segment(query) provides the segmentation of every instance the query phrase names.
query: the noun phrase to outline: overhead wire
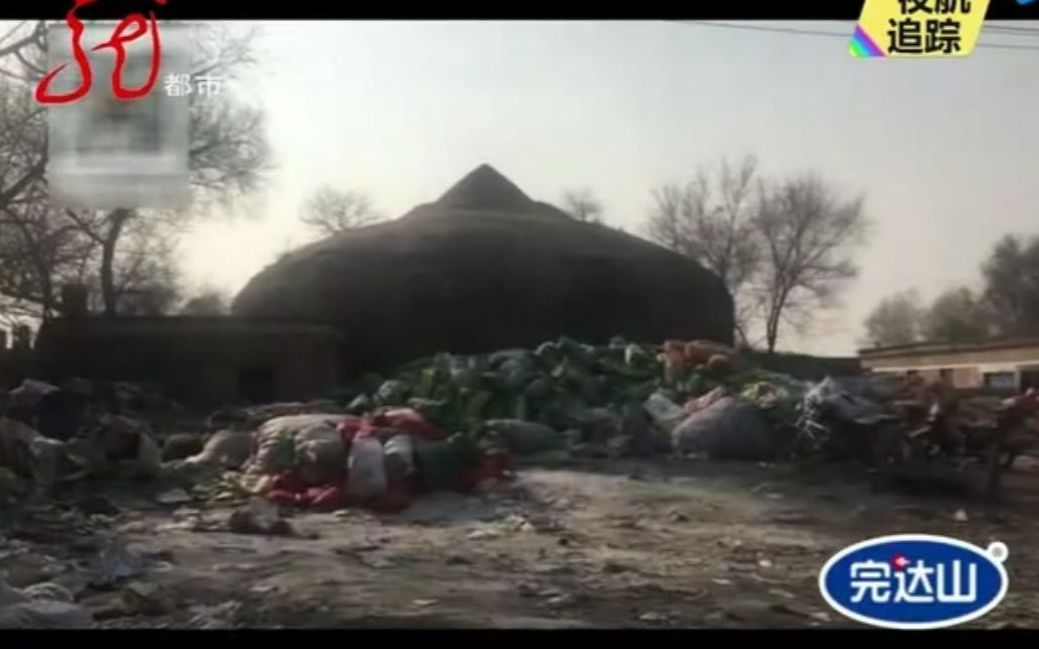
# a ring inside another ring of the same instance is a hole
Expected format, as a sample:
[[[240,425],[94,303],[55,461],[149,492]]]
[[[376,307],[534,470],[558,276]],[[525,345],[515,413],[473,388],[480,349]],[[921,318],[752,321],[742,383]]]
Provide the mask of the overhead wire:
[[[992,31],[1009,34],[1034,35],[1039,35],[1039,28],[1013,26],[998,24],[985,24],[983,30],[988,31]]]

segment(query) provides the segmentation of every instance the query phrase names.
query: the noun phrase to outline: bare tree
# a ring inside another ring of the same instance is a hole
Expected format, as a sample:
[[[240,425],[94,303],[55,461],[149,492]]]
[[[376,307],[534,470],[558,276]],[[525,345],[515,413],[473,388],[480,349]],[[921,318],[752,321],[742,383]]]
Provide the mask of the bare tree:
[[[11,317],[37,319],[51,317],[57,307],[57,293],[62,283],[82,279],[87,269],[86,259],[96,252],[93,244],[48,204],[44,179],[46,128],[43,111],[33,102],[23,83],[0,77],[0,308]]]
[[[701,168],[692,180],[683,185],[668,184],[652,192],[655,204],[647,226],[651,238],[668,248],[694,259],[720,277],[733,297],[736,307],[736,333],[743,343],[749,343],[749,326],[757,306],[756,296],[751,290],[751,284],[760,265],[762,250],[761,243],[755,232],[755,184],[757,160],[748,156],[735,169],[724,159],[714,175]]]
[[[35,82],[45,74],[43,56],[46,47],[47,35],[46,21],[34,21],[24,20],[17,23],[0,35],[0,75],[16,81],[27,83]]]
[[[34,103],[24,84],[0,78],[0,209],[13,210],[27,203],[37,184],[43,182],[47,163],[46,150],[46,125],[44,109]]]
[[[336,190],[328,186],[322,186],[316,190],[303,206],[300,218],[303,223],[320,236],[329,236],[373,223],[381,218],[371,207],[369,199],[360,193]]]
[[[180,298],[180,279],[175,259],[175,236],[164,235],[161,225],[154,219],[135,219],[126,223],[123,231],[122,244],[112,262],[112,272],[114,301],[119,305],[120,313],[127,315],[156,316],[169,314]],[[178,223],[169,223],[167,227],[177,227]]]
[[[187,225],[189,216],[196,215],[211,201],[226,203],[254,189],[262,180],[269,165],[269,151],[263,127],[262,113],[258,109],[241,104],[229,92],[214,96],[190,95],[191,138],[189,144],[189,162],[192,183],[195,188],[196,208],[192,213],[158,214],[150,210],[119,209],[106,212],[83,210],[61,210],[61,216],[93,244],[91,250],[99,256],[96,266],[104,311],[109,317],[118,313],[120,294],[126,300],[144,290],[127,288],[138,279],[119,277],[120,272],[141,271],[147,264],[121,262],[120,246],[129,231],[135,231],[138,240],[129,244],[140,248],[148,230],[168,237]],[[194,48],[193,75],[215,74],[232,81],[255,62],[252,45],[255,33],[237,35],[222,27],[208,26],[199,32]],[[35,182],[43,182],[42,173],[46,165],[46,126],[40,121],[34,128],[22,129],[17,145],[0,140],[0,158],[12,151],[28,151],[30,161],[22,165],[26,171],[7,184],[0,170],[0,206]],[[0,37],[0,54],[9,54],[0,60],[0,70],[5,70],[8,77],[34,82],[42,75],[45,41],[40,23],[27,35],[8,34],[6,41]],[[164,309],[175,296],[156,285],[150,289],[151,301],[161,292]],[[9,133],[13,125],[6,113],[0,116],[0,132]],[[21,64],[20,74],[11,72],[11,55]],[[161,227],[134,228],[141,219],[153,225],[161,222]],[[150,275],[163,274],[172,278],[170,269],[160,274],[152,262]],[[24,83],[21,90],[25,97],[31,97],[31,87]]]
[[[961,287],[944,292],[937,297],[923,317],[923,331],[925,339],[930,342],[958,343],[984,340],[989,334],[988,320],[984,305],[969,288]]]
[[[82,283],[89,272],[89,261],[96,249],[93,243],[55,215],[46,203],[42,201],[18,210],[4,210],[0,215],[0,297],[6,298],[7,309],[18,309],[24,316],[36,319],[45,319],[55,314],[58,304],[58,294],[63,283]]]
[[[866,337],[865,344],[872,347],[884,347],[911,344],[917,342],[920,338],[924,313],[919,294],[916,290],[907,290],[883,299],[865,320]]]
[[[868,224],[863,213],[863,199],[841,200],[817,178],[809,176],[786,181],[774,186],[762,186],[758,212],[754,222],[765,250],[759,287],[764,310],[766,343],[769,353],[774,352],[783,322],[800,326],[814,309],[834,304],[837,290],[858,273],[850,255],[852,247],[864,240]]]
[[[1004,336],[1025,335],[1039,331],[1039,237],[1024,238],[1008,235],[999,241],[981,268],[985,284],[983,299],[991,315],[995,331]]]
[[[589,223],[602,223],[604,209],[602,204],[589,189],[583,190],[569,190],[563,193],[563,209],[577,221]]]

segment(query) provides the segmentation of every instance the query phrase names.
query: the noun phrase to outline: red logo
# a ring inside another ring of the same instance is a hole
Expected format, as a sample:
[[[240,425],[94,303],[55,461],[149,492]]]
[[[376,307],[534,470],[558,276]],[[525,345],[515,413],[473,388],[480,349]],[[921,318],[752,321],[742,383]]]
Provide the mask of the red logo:
[[[94,47],[91,51],[110,49],[115,52],[115,65],[111,78],[112,90],[118,99],[129,101],[142,98],[152,91],[158,79],[161,50],[160,36],[154,11],[150,11],[147,19],[142,13],[133,13],[124,18],[115,28],[109,40]],[[50,89],[51,81],[67,67],[68,63],[63,64],[50,71],[37,85],[35,95],[37,102],[44,104],[65,104],[81,99],[90,91],[93,81],[93,76],[88,57],[82,45],[82,37],[85,29],[83,23],[76,14],[78,9],[98,2],[100,0],[74,0],[74,5],[67,14],[66,23],[71,31],[73,55],[80,72],[81,82],[78,88],[66,94],[51,94]],[[124,88],[122,76],[127,57],[125,44],[136,40],[147,34],[150,25],[152,48],[151,66],[148,78],[140,88]],[[168,0],[155,0],[158,5],[165,5]]]

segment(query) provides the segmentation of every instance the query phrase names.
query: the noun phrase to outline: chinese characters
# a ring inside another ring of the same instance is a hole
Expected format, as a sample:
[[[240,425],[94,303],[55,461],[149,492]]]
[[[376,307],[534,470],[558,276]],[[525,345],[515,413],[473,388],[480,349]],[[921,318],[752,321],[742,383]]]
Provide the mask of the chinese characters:
[[[166,94],[171,97],[185,97],[196,93],[201,96],[215,96],[221,94],[224,81],[223,77],[210,74],[199,75],[193,82],[192,76],[188,74],[171,74],[166,77],[164,83]]]
[[[952,17],[953,14],[970,14],[974,0],[899,0],[901,19],[889,18],[888,45],[888,54],[932,54],[937,53],[948,55],[960,52],[962,36],[961,32],[962,22]]]
[[[929,566],[922,560],[912,562],[904,557],[897,557],[890,563],[871,561],[854,562],[850,568],[851,587],[855,590],[850,600],[854,603],[860,603],[868,597],[869,602],[879,604],[932,604],[936,602],[944,604],[971,603],[977,601],[977,564],[968,563],[965,571],[961,560],[954,560],[949,564],[939,563]]]

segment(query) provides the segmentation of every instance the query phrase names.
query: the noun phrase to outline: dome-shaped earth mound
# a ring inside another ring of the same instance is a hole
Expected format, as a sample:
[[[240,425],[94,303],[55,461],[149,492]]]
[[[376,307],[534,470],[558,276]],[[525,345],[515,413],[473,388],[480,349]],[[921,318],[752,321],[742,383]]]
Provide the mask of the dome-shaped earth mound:
[[[422,205],[397,220],[352,230],[300,249],[259,273],[238,295],[232,309],[237,316],[299,320],[340,326],[347,339],[347,365],[362,371],[439,352],[480,353],[506,348],[530,346],[565,335],[588,343],[603,343],[615,336],[641,341],[661,341],[668,338],[707,339],[731,345],[734,325],[733,301],[720,279],[691,260],[643,240],[601,225],[579,223],[557,208],[533,200],[491,167],[484,164],[464,178],[435,203]]]

